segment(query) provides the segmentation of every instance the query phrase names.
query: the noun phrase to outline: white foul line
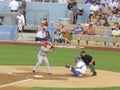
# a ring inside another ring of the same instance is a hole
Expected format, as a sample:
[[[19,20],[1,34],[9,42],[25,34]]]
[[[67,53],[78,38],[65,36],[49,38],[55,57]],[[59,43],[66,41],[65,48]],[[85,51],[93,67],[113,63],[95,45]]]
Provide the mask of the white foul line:
[[[0,88],[1,88],[12,85],[20,83],[31,80],[33,79],[26,79],[24,80],[23,80],[11,83],[3,85],[0,86]]]

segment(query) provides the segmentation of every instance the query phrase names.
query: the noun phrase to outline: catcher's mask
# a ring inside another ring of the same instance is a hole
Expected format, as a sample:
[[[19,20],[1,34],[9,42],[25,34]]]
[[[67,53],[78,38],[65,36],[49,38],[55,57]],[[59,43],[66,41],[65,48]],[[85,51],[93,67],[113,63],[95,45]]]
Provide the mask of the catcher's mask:
[[[78,56],[77,55],[74,59],[76,63],[80,61],[82,59]]]

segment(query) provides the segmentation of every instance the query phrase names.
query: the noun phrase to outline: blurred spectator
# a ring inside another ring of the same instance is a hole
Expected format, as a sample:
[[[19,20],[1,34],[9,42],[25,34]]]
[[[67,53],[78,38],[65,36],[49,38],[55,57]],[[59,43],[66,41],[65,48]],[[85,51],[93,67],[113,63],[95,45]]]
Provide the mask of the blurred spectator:
[[[43,28],[36,33],[35,41],[43,43],[45,40],[46,42],[46,28]]]
[[[77,24],[78,14],[79,8],[77,2],[73,2],[72,13],[73,11],[73,24]]]
[[[98,15],[99,7],[100,6],[96,5],[96,1],[95,3],[94,1],[92,5],[90,5],[90,14],[89,19],[93,14]]]
[[[112,9],[109,7],[107,7],[107,8],[104,12],[107,16],[108,17],[111,13]]]
[[[105,4],[101,4],[98,12],[100,14],[105,13],[106,7],[105,9]]]
[[[69,31],[69,29],[67,29],[63,37],[62,36],[62,41],[63,43],[64,41],[63,46],[67,46],[68,43],[71,43],[72,37],[72,35]]]
[[[0,16],[0,25],[3,25],[4,17],[5,16]]]
[[[25,25],[26,23],[26,16],[27,8],[27,4],[26,0],[21,0],[20,9],[22,12],[24,16],[25,20]]]
[[[113,7],[112,13],[114,14],[118,14],[118,9],[115,7]]]
[[[18,30],[22,32],[23,28],[23,27],[25,24],[25,20],[23,15],[22,12],[18,12],[17,18],[18,24]]]
[[[73,2],[75,2],[73,0],[69,0],[68,3],[67,8],[68,10],[72,10],[73,6]]]
[[[86,30],[85,29],[84,34],[91,35],[96,35],[95,28],[94,30],[93,24],[90,24]]]
[[[42,21],[38,27],[37,25],[37,31],[40,31],[44,28],[46,28],[47,31],[47,28]]]
[[[51,40],[50,33],[47,29],[46,31],[46,41],[50,42]]]
[[[106,8],[107,7],[108,7],[110,0],[101,0],[101,4],[104,4]]]
[[[118,22],[114,22],[114,26],[112,26],[112,30],[115,30],[117,26],[118,28],[119,26],[119,30],[120,28],[119,23]]]
[[[70,22],[68,23],[73,24],[73,14],[72,10],[73,6],[73,0],[69,0],[68,3],[67,7],[68,11],[68,17],[70,21]]]
[[[118,3],[114,0],[110,0],[109,5],[109,6],[112,10],[114,6],[115,7],[117,8],[118,7]]]
[[[48,23],[47,18],[43,18],[42,23],[46,26],[48,26]]]
[[[84,28],[80,25],[82,24],[77,24],[77,25],[72,31],[72,33],[77,34],[83,34]]]
[[[100,21],[102,20],[106,21],[104,20],[107,19],[104,13],[101,14],[100,13],[94,25],[99,26],[103,25],[104,24]]]
[[[98,13],[96,16],[96,13],[92,13],[94,14],[91,14],[89,18],[94,19],[98,19],[99,15]]]
[[[105,21],[103,24],[103,26],[110,26],[110,25],[107,19],[103,20]]]
[[[116,15],[111,12],[112,13],[108,16],[108,20],[116,21],[117,19]]]
[[[86,4],[91,4],[96,0],[86,0],[85,3]]]
[[[101,3],[100,4],[101,0],[95,0],[96,4],[98,5],[102,4]]]
[[[60,32],[59,34],[59,30],[58,28],[55,32],[54,39],[54,43],[56,44],[61,43]]]
[[[9,3],[9,7],[11,12],[17,12],[18,10],[19,5],[17,1],[15,0],[11,0]]]
[[[120,11],[119,11],[117,16],[117,20],[120,21]]]
[[[57,28],[59,31],[60,39],[60,43],[62,43],[62,39],[66,31],[63,24],[59,24],[58,28]]]
[[[114,28],[116,29],[114,30],[113,30],[111,35],[113,36],[120,37],[120,30],[118,26]]]
[[[68,10],[68,12],[69,24],[73,24],[73,14],[72,10]]]
[[[97,19],[97,20],[94,25],[99,26],[101,26],[101,24],[100,20]]]
[[[92,20],[90,19],[92,18],[88,18],[87,23],[88,24],[93,24]]]
[[[66,31],[63,24],[59,24],[58,28],[57,28],[59,31],[61,37],[63,37],[63,35],[64,35]]]
[[[118,2],[118,9],[117,7],[119,13],[120,11],[120,0]]]
[[[51,40],[54,44],[54,34],[57,28],[57,27],[53,21],[51,21],[49,25],[48,24],[47,29],[50,33],[51,39],[53,40]]]

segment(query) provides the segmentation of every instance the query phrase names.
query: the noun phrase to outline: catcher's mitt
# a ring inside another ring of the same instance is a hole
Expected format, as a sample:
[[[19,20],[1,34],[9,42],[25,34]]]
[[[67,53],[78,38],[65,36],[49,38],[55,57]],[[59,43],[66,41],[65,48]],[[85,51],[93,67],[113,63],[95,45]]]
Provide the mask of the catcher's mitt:
[[[65,68],[70,68],[71,67],[68,63],[67,65],[66,63]]]

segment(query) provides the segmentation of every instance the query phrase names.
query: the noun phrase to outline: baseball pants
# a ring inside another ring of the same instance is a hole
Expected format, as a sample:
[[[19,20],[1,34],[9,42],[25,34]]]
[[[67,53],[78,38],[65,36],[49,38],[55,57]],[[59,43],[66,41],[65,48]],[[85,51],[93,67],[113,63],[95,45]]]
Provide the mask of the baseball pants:
[[[38,61],[34,67],[33,70],[35,70],[39,67],[42,62],[43,60],[46,66],[48,74],[49,73],[51,73],[49,62],[47,57],[43,55],[38,55]]]
[[[78,71],[75,70],[73,66],[71,69],[71,73],[72,71],[74,75],[78,77],[78,76],[82,76],[82,74]]]

